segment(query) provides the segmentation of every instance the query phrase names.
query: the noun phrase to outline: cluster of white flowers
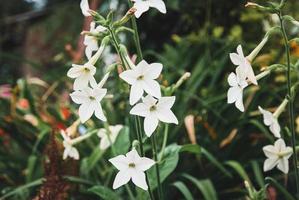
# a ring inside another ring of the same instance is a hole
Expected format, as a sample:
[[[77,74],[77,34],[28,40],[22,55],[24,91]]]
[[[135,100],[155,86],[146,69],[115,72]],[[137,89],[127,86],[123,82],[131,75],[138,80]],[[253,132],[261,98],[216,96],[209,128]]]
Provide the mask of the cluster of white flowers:
[[[162,71],[163,65],[159,63],[148,64],[144,59],[135,66],[127,54],[125,55],[121,54],[120,57],[128,62],[127,70],[122,72],[119,77],[131,86],[130,91],[129,102],[133,107],[130,112],[130,114],[144,117],[144,128],[145,134],[149,137],[153,134],[157,127],[159,122],[178,124],[178,120],[171,110],[175,100],[175,96],[162,97],[160,84],[157,81]],[[102,109],[101,102],[107,93],[107,89],[103,87],[109,76],[109,71],[98,84],[95,78],[96,72],[95,64],[101,56],[110,39],[114,39],[113,31],[110,26],[103,25],[97,25],[97,20],[90,23],[90,30],[81,32],[84,36],[85,54],[88,60],[85,64],[81,65],[73,64],[71,69],[67,73],[68,77],[75,79],[73,87],[74,91],[70,94],[71,98],[75,103],[80,105],[78,113],[81,123],[85,123],[95,113],[95,117],[103,121],[108,121]],[[114,190],[132,180],[135,185],[145,190],[148,188],[144,172],[155,164],[154,160],[144,157],[140,157],[134,147],[125,155],[119,155],[109,160],[119,171],[113,183]],[[134,3],[133,8],[133,12],[136,18],[138,18],[151,7],[158,9],[161,13],[166,13],[166,8],[163,0],[132,0]],[[65,132],[61,132],[63,139],[64,150],[63,159],[70,157],[75,159],[79,159],[79,151],[73,146],[91,136],[94,133],[85,134],[72,140]],[[115,141],[123,126],[120,125],[106,127],[98,130],[98,136],[101,140],[100,145],[100,149],[105,150],[111,146]],[[80,6],[84,17],[92,16],[97,12],[90,10],[88,0],[81,0]]]
[[[259,76],[255,76],[252,68],[251,63],[268,40],[268,35],[261,41],[261,42],[251,53],[251,54],[245,57],[242,48],[240,44],[237,48],[237,53],[230,53],[230,58],[233,64],[237,66],[235,72],[230,73],[227,80],[230,87],[227,93],[227,101],[229,104],[234,103],[237,108],[242,112],[246,111],[245,110],[243,102],[243,91],[247,86],[251,84],[258,85],[257,80],[269,74],[269,71],[263,72]],[[270,130],[276,138],[280,138],[275,142],[274,146],[270,145],[264,147],[263,150],[265,154],[268,158],[264,161],[264,172],[273,169],[277,165],[278,169],[287,174],[289,170],[288,158],[292,155],[293,151],[290,147],[286,147],[285,143],[280,134],[281,129],[278,120],[279,115],[280,115],[289,101],[285,99],[274,113],[268,111],[259,106],[258,108],[263,116],[263,121],[265,125],[269,127]]]

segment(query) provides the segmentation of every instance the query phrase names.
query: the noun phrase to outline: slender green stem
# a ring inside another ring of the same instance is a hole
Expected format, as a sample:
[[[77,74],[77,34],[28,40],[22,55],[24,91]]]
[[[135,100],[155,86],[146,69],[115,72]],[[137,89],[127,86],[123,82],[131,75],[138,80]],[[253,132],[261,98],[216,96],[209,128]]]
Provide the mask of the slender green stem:
[[[110,34],[114,44],[116,50],[121,60],[121,62],[123,66],[123,68],[126,68],[126,65],[123,57],[122,56],[121,52],[120,51],[120,47],[116,37],[112,29],[109,27],[108,30]]]
[[[154,133],[151,137],[152,148],[154,160],[156,161],[155,167],[156,169],[157,182],[158,188],[158,196],[160,200],[163,199],[163,195],[162,186],[160,178],[159,164],[158,159],[157,153],[159,152],[157,152],[156,137]]]
[[[296,196],[298,197],[299,193],[299,177],[297,165],[297,161],[296,144],[295,125],[294,111],[294,107],[292,94],[291,89],[292,88],[291,83],[291,72],[290,53],[290,49],[288,41],[288,39],[285,28],[283,23],[282,14],[280,11],[278,14],[280,20],[281,30],[283,36],[285,48],[287,59],[287,70],[286,74],[287,78],[287,95],[289,99],[288,109],[289,113],[290,123],[290,127],[292,138],[292,143],[293,153],[294,151],[293,159],[295,171],[295,178],[296,182],[297,194]]]
[[[164,153],[166,146],[168,138],[169,127],[167,123],[165,126],[164,132],[163,143],[162,142],[161,157],[159,158],[159,162],[163,159]]]

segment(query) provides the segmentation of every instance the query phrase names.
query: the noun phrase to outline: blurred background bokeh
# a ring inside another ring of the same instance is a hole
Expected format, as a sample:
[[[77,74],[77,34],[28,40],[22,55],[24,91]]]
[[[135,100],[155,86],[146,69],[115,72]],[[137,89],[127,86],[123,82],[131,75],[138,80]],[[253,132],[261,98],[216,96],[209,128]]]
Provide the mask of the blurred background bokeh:
[[[170,186],[175,181],[180,180],[189,187],[196,199],[202,199],[202,193],[179,174],[190,174],[198,179],[211,181],[219,199],[242,199],[245,193],[243,183],[244,176],[240,177],[224,163],[233,160],[240,164],[249,176],[257,189],[265,184],[264,177],[270,175],[276,176],[283,183],[286,178],[276,171],[266,174],[262,173],[263,154],[261,149],[266,144],[272,143],[274,139],[262,122],[261,116],[257,112],[258,104],[271,110],[283,100],[286,89],[284,72],[277,72],[262,80],[259,87],[250,87],[246,92],[245,104],[248,111],[242,114],[232,105],[226,104],[227,76],[234,68],[229,59],[229,53],[234,51],[238,44],[242,44],[247,55],[260,41],[268,29],[278,23],[275,17],[253,9],[245,8],[246,0],[165,0],[168,15],[163,15],[153,9],[142,16],[138,21],[142,50],[147,61],[158,61],[164,64],[163,76],[160,81],[166,87],[174,83],[186,72],[191,72],[192,76],[176,93],[177,98],[174,112],[180,121],[179,127],[170,126],[170,143],[184,144],[189,143],[199,143],[206,151],[199,162],[193,162],[194,155],[183,155],[175,171],[167,180],[165,188]],[[80,31],[89,29],[90,19],[82,16],[79,5],[79,0],[1,0],[0,5],[0,158],[0,192],[4,194],[22,185],[36,183],[36,185],[18,191],[10,198],[15,199],[29,199],[34,197],[39,190],[40,182],[33,182],[48,175],[54,176],[58,174],[79,176],[83,179],[72,181],[80,183],[85,179],[92,182],[104,177],[103,171],[99,176],[96,172],[100,167],[89,173],[82,172],[82,163],[66,163],[73,166],[72,170],[60,172],[50,171],[45,175],[44,157],[53,127],[62,128],[70,126],[76,119],[76,106],[69,101],[68,93],[72,90],[71,81],[65,76],[72,63],[83,63],[86,59]],[[105,103],[104,107],[112,124],[127,123],[123,120],[127,112],[125,91],[120,84],[115,71],[114,78],[106,84],[110,93],[115,95],[114,99]],[[254,63],[254,69],[258,72],[265,66],[284,61],[283,44],[280,35],[274,35]],[[91,8],[104,15],[111,9],[115,10],[115,16],[122,16],[128,9],[127,2],[120,0],[91,0]],[[67,192],[57,199],[64,199],[67,195],[73,199],[94,199],[93,195],[67,186],[62,189]],[[299,20],[299,0],[289,0],[284,12]],[[115,52],[111,49],[107,49],[99,66],[101,70],[115,58]],[[129,49],[131,55],[136,54],[131,34],[124,34],[122,38]],[[299,57],[299,44],[293,42],[291,51],[293,64]],[[287,24],[290,37],[298,37],[299,28]],[[168,190],[169,199],[184,199],[180,192]],[[88,157],[91,153],[87,146],[79,146],[83,157]],[[287,115],[283,115],[280,120],[282,126],[287,126]],[[95,120],[92,124],[82,125],[81,129],[101,124]],[[294,191],[294,180],[290,178],[288,189]],[[280,194],[274,190],[270,193],[281,200]],[[298,125],[298,100],[295,108]],[[103,180],[102,184],[110,184]]]

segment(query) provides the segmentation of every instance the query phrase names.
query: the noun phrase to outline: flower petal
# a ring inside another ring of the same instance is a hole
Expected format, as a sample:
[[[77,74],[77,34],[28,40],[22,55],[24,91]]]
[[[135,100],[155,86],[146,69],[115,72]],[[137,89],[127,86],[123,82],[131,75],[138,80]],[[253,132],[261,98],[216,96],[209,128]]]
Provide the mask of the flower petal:
[[[89,12],[88,13],[89,7],[88,0],[81,0],[80,7],[83,15],[87,17],[87,16],[91,16]]]
[[[127,70],[123,72],[119,75],[121,79],[122,79],[129,84],[132,85],[136,82],[138,75],[133,71],[135,70]]]
[[[89,119],[90,119],[94,112],[95,106],[94,108],[94,104],[90,103],[83,103],[79,108],[79,116],[82,123],[84,123]]]
[[[163,66],[162,64],[158,63],[153,63],[148,66],[147,67],[145,74],[146,78],[149,79],[156,79],[160,76]]]
[[[270,126],[273,122],[274,118],[272,113],[268,111],[263,109],[263,108],[259,106],[259,108],[258,106],[259,110],[263,115],[263,121],[266,126]]]
[[[144,91],[141,84],[139,84],[141,83],[137,81],[136,83],[131,86],[130,93],[130,105],[134,105],[142,96],[144,92]]]
[[[155,163],[155,161],[151,159],[145,157],[141,157],[143,158],[140,158],[138,162],[136,164],[136,169],[140,171],[145,171],[152,167]]]
[[[274,135],[275,137],[280,138],[281,138],[280,132],[281,130],[280,126],[277,119],[273,120],[275,121],[270,125],[270,130]]]
[[[165,3],[161,0],[149,0],[149,4],[150,6],[155,8],[159,10],[161,13],[165,14],[166,12],[166,8]]]
[[[140,157],[136,149],[134,147],[131,151],[126,154],[127,161],[130,163],[137,163],[135,162],[140,160]]]
[[[117,156],[110,159],[109,158],[109,162],[111,162],[114,166],[115,167],[119,170],[125,171],[124,170],[128,169],[128,167],[129,163],[127,158],[125,158],[127,157],[123,155],[119,155]]]
[[[94,105],[95,115],[97,118],[103,121],[107,121],[107,120],[104,114],[100,103],[96,102],[95,102],[96,104]]]
[[[238,86],[238,83],[236,74],[232,72],[233,73],[230,73],[227,79],[229,85],[232,86]]]
[[[158,110],[157,110],[156,114],[159,120],[165,123],[171,123],[178,124],[178,121],[176,117],[173,112],[169,109],[160,109]]]
[[[116,189],[123,185],[124,185],[129,182],[131,178],[130,174],[125,171],[121,171],[119,172],[118,172],[113,183],[113,189]]]
[[[164,109],[162,108],[166,109],[170,109],[174,104],[176,97],[174,96],[169,96],[165,97],[162,97],[160,98],[158,103],[157,104],[158,110],[159,108]]]
[[[230,87],[227,93],[227,101],[230,105],[230,103],[235,103],[233,102],[237,101],[238,98],[240,98],[240,94],[241,90],[238,86],[234,87]]]
[[[69,69],[67,73],[67,76],[71,78],[76,78],[80,76],[81,76],[82,72],[82,65],[78,65],[74,64],[73,63],[72,68]]]
[[[158,122],[159,122],[157,117],[155,115],[151,114],[147,116],[146,116],[144,120],[144,128],[145,134],[149,137],[150,137],[157,127],[158,126]]]
[[[265,172],[270,170],[274,168],[278,163],[279,159],[275,159],[269,158],[265,160],[263,168]]]
[[[143,189],[143,190],[147,190],[148,188],[146,181],[145,173],[141,171],[135,170],[133,174],[132,172],[132,182],[137,186]]]
[[[142,86],[145,91],[149,94],[157,98],[160,98],[161,96],[161,91],[159,83],[157,81],[149,79],[145,79],[141,82],[142,84]]]
[[[286,149],[286,145],[284,140],[280,138],[280,139],[277,140],[274,144],[274,145],[278,152],[284,151]]]
[[[133,7],[136,8],[136,12],[134,13],[136,18],[138,18],[145,12],[149,9],[149,3],[146,1],[139,0],[135,2]]]
[[[144,117],[146,117],[149,113],[149,108],[143,103],[139,103],[137,104],[130,110],[130,114],[139,116]]]
[[[72,100],[73,101],[77,104],[82,104],[90,101],[89,100],[89,99],[87,95],[82,91],[74,91],[76,92],[72,92],[70,95],[70,96]]]
[[[276,149],[273,145],[268,145],[264,147],[263,146],[263,151],[265,155],[269,158],[270,158],[274,159],[278,157],[277,155],[278,151]]]
[[[280,159],[278,163],[277,168],[283,172],[283,173],[287,174],[289,170],[289,164],[288,159],[282,158],[284,159]]]

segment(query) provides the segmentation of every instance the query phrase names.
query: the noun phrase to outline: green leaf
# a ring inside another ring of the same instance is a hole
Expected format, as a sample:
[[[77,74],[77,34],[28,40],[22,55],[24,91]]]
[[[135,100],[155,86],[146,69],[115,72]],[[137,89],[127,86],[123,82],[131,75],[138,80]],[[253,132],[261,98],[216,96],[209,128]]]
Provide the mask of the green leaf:
[[[130,142],[129,133],[129,129],[128,127],[124,127],[120,132],[117,138],[115,144],[114,142],[114,147],[117,155],[125,154],[127,153],[129,149],[131,144]]]
[[[104,200],[117,200],[121,199],[116,193],[109,188],[108,188],[104,186],[95,186],[90,188],[89,187],[88,192],[89,192],[93,193],[98,196]]]
[[[195,144],[186,144],[188,145],[183,145],[180,150],[180,152],[187,152],[196,154],[200,154],[201,152],[201,147],[199,145]]]
[[[193,177],[188,174],[183,174],[183,177],[191,181],[201,192],[204,198],[204,199],[209,200],[216,200],[218,199],[217,194],[214,187],[212,183],[209,179],[199,180]]]
[[[221,171],[227,176],[230,177],[232,177],[232,174],[227,170],[225,168],[214,156],[205,149],[202,146],[201,150],[202,154],[206,156],[205,157]]]
[[[243,180],[249,182],[251,185],[251,182],[248,175],[243,167],[236,161],[229,161],[225,162],[225,164],[233,168],[240,176]]]
[[[172,184],[174,186],[182,193],[186,200],[192,200],[194,199],[190,191],[183,182],[179,181],[176,182]]]
[[[252,161],[251,164],[253,169],[254,175],[255,173],[255,178],[260,187],[263,188],[265,184],[264,179],[264,177],[257,161],[253,160],[255,161]]]
[[[267,182],[271,185],[272,184],[282,193],[285,198],[285,200],[295,200],[295,199],[285,188],[274,179],[270,177],[266,177],[265,180]]]

